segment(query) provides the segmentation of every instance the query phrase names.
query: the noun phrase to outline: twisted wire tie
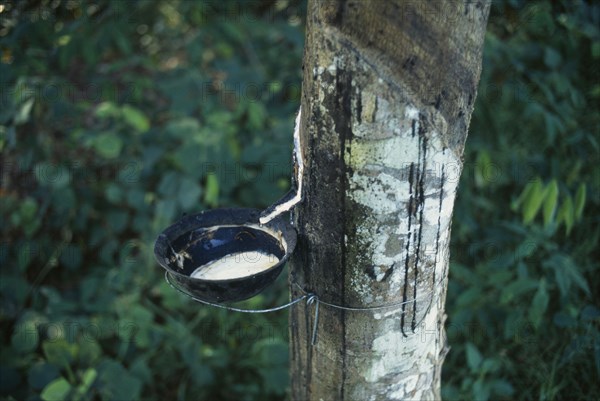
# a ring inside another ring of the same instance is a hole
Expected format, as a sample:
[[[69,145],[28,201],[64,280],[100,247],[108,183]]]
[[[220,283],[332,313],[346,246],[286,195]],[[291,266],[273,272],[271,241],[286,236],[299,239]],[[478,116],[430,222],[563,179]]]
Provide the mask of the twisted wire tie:
[[[294,283],[297,288],[305,294],[285,304],[271,308],[263,309],[245,309],[214,303],[200,299],[194,296],[173,283],[169,277],[168,272],[165,272],[165,280],[171,287],[180,293],[190,298],[194,301],[205,305],[236,312],[256,314],[261,313],[268,313],[282,310],[290,307],[306,299],[306,303],[307,307],[314,305],[315,312],[311,340],[311,345],[315,345],[317,340],[319,309],[320,303],[332,308],[350,311],[372,311],[400,307],[406,304],[410,304],[433,293],[433,290],[410,300],[371,307],[355,307],[339,305],[331,303],[321,300],[317,294],[305,292],[298,284]],[[428,311],[433,303],[432,301],[428,308]]]

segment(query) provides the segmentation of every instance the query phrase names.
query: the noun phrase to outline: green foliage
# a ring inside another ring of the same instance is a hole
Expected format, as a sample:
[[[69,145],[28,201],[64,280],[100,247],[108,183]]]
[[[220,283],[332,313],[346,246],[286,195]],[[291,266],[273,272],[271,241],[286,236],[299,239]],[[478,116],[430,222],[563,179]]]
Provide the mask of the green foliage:
[[[580,1],[515,1],[493,2],[485,47],[482,77],[465,153],[465,165],[454,215],[448,305],[448,338],[452,348],[444,364],[443,391],[446,399],[494,400],[499,399],[592,399],[599,393],[600,357],[600,321],[596,315],[600,285],[598,260],[600,191],[598,167],[600,114],[599,109],[600,88],[594,66],[598,61],[600,7],[597,3]]]
[[[511,208],[514,212],[521,208],[522,216],[522,224],[527,225],[532,224],[537,215],[542,214],[545,228],[553,227],[557,227],[564,223],[567,234],[569,234],[575,222],[579,222],[582,218],[586,197],[586,183],[579,184],[574,201],[572,196],[568,193],[563,196],[563,199],[555,219],[555,213],[558,205],[559,191],[557,180],[553,179],[545,186],[541,183],[541,179],[538,176],[533,182],[529,182],[524,188],[522,194],[511,204]]]
[[[42,392],[40,396],[45,401],[59,401],[67,399],[71,390],[71,386],[67,380],[63,378],[60,378],[53,381],[46,386]]]
[[[304,5],[296,2],[107,1],[1,2],[0,62],[0,148],[2,152],[0,323],[4,345],[0,354],[0,399],[85,400],[192,399],[229,400],[279,400],[287,393],[287,320],[285,312],[264,317],[225,313],[197,306],[168,287],[152,257],[152,247],[156,235],[183,213],[195,213],[210,207],[233,206],[265,207],[286,192],[290,177],[293,118],[299,105]],[[273,290],[250,301],[253,307],[268,307],[286,301],[284,275]]]
[[[0,323],[3,346],[0,355],[0,399],[136,400],[141,399],[282,400],[287,392],[287,321],[285,313],[247,316],[197,306],[168,287],[152,257],[152,244],[158,232],[182,214],[220,206],[266,207],[286,191],[290,178],[292,121],[300,99],[303,2],[83,1],[4,2],[0,35],[0,138],[1,162]],[[599,202],[598,138],[600,85],[594,68],[600,57],[598,6],[589,1],[494,1],[484,55],[484,65],[454,217],[451,275],[448,297],[448,333],[451,350],[445,363],[443,391],[446,399],[588,399],[599,392],[600,356],[598,282]],[[247,302],[246,307],[269,307],[287,300],[285,273],[272,289]]]

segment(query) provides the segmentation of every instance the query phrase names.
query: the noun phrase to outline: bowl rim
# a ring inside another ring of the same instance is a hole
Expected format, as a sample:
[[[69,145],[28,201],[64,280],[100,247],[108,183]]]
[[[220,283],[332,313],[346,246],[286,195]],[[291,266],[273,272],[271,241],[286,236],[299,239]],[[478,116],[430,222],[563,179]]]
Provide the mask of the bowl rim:
[[[266,224],[259,224],[258,217],[261,211],[253,208],[217,208],[215,209],[208,209],[192,215],[186,215],[162,230],[155,241],[154,246],[154,256],[159,265],[170,275],[175,279],[180,278],[184,281],[211,284],[219,284],[236,283],[251,280],[258,276],[266,275],[274,270],[279,268],[289,260],[295,248],[297,240],[297,233],[293,225],[284,219],[281,214]],[[158,255],[158,251],[159,242],[168,238],[165,233],[171,230],[175,230],[183,221],[192,220],[198,220],[209,215],[222,214],[225,216],[232,213],[247,213],[248,219],[245,223],[234,223],[212,224],[204,226],[200,225],[193,229],[216,227],[220,226],[227,227],[233,227],[237,226],[241,227],[256,226],[256,229],[262,229],[268,234],[275,238],[278,242],[283,243],[284,255],[276,264],[266,269],[254,274],[229,279],[207,280],[189,276],[176,271],[167,265],[163,264],[164,255]],[[281,241],[263,228],[267,228],[275,233],[280,232],[282,237]]]

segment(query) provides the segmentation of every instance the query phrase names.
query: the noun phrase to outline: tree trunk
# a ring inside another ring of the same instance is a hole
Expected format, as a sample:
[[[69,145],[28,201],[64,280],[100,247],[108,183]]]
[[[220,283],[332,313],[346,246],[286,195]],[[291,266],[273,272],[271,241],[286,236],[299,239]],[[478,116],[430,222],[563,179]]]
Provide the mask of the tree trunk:
[[[480,74],[482,46],[490,3],[485,1],[309,0],[304,68],[301,133],[302,150],[305,163],[303,202],[295,209],[299,240],[291,265],[290,286],[294,298],[308,291],[317,294],[324,303],[366,308],[395,303],[403,305],[366,311],[347,311],[320,303],[317,344],[310,346],[315,306],[299,304],[290,314],[292,398],[298,401],[440,399],[440,370],[447,350],[444,331],[444,307],[448,269],[450,226],[454,200],[462,165],[461,159]]]

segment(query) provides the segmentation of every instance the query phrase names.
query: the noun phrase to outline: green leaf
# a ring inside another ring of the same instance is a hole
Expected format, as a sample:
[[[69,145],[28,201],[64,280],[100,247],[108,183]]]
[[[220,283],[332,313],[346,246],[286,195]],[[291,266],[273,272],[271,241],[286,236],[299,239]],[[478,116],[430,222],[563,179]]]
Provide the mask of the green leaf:
[[[528,239],[517,246],[514,253],[513,259],[522,260],[532,255],[538,249],[539,245],[536,241],[532,239]]]
[[[75,351],[75,344],[70,344],[64,340],[54,340],[52,341],[48,340],[43,343],[42,348],[48,362],[56,364],[57,366],[64,367],[69,365],[73,358]]]
[[[470,342],[466,344],[466,353],[467,363],[469,367],[473,372],[477,371],[479,367],[482,362],[483,358],[479,351],[475,345]]]
[[[99,359],[102,354],[102,350],[98,343],[95,340],[86,338],[85,340],[80,343],[80,347],[78,355],[78,359],[83,366],[91,366],[95,361]]]
[[[16,114],[14,118],[14,124],[16,125],[20,125],[26,123],[29,119],[31,112],[35,100],[36,99],[32,97],[23,103]]]
[[[462,292],[458,297],[456,301],[457,305],[462,306],[471,306],[477,304],[478,301],[481,301],[482,297],[482,293],[480,288],[474,286]]]
[[[515,391],[513,386],[507,380],[501,379],[497,379],[492,382],[492,387],[495,393],[503,397],[509,397],[513,395]]]
[[[492,372],[492,373],[497,371],[500,369],[501,365],[499,360],[492,358],[487,358],[483,360],[480,370],[483,372],[487,373]]]
[[[151,383],[153,375],[151,370],[149,366],[148,360],[141,355],[137,360],[130,365],[130,370],[132,374],[141,380],[145,383]]]
[[[94,139],[93,146],[97,153],[101,156],[108,159],[113,159],[119,156],[121,152],[123,145],[122,139],[118,136],[111,132],[110,132],[100,134]]]
[[[205,192],[204,201],[208,206],[212,207],[217,206],[218,202],[219,194],[219,182],[215,174],[208,174],[206,178],[206,187]]]
[[[538,328],[542,320],[544,314],[547,308],[549,301],[549,297],[546,285],[545,279],[541,279],[539,285],[538,289],[535,295],[529,308],[529,317],[534,327]]]
[[[178,194],[178,200],[183,209],[185,210],[192,209],[195,205],[197,209],[199,206],[201,192],[201,188],[195,181],[188,178],[184,176],[180,183]]]
[[[490,274],[489,281],[494,287],[498,288],[502,288],[504,285],[512,280],[514,276],[514,272],[510,270],[500,270]]]
[[[176,212],[176,205],[173,201],[159,200],[156,204],[155,209],[155,215],[154,217],[162,221],[167,221],[172,220]]]
[[[45,401],[62,401],[67,399],[72,387],[67,380],[63,378],[60,378],[53,381],[47,385],[44,389],[41,394],[41,398]]]
[[[531,223],[534,219],[540,208],[545,197],[546,192],[540,179],[536,181],[530,185],[532,185],[527,197],[524,201],[522,210],[523,222],[525,224]]]
[[[515,299],[518,296],[528,292],[538,287],[538,281],[531,279],[520,279],[515,281],[504,287],[501,293],[500,298],[500,303],[505,304],[509,303]]]
[[[97,372],[95,369],[91,368],[86,370],[83,376],[82,380],[82,384],[88,388],[89,388],[96,378],[97,376]]]
[[[150,127],[150,121],[142,111],[129,105],[124,105],[121,110],[123,118],[125,122],[137,131],[141,133],[148,131]]]
[[[561,296],[566,297],[570,291],[571,283],[573,282],[589,295],[592,293],[586,280],[581,273],[578,266],[570,256],[558,253],[553,255],[542,263],[544,267],[554,269],[556,281],[561,292]]]
[[[544,202],[543,208],[544,226],[547,227],[552,222],[555,212],[557,204],[558,198],[558,185],[556,180],[552,180],[548,185],[546,189],[546,196]]]
[[[487,401],[490,397],[490,384],[482,378],[480,378],[473,383],[472,389],[474,400],[479,401]]]
[[[591,291],[588,282],[579,270],[576,265],[572,265],[568,270],[568,274],[577,285],[581,289],[589,296],[591,295]]]
[[[482,150],[478,155],[474,172],[475,184],[478,187],[485,187],[491,180],[495,178],[491,175],[493,174],[492,167],[491,159],[488,152],[486,150]]]
[[[562,204],[558,211],[556,220],[558,224],[564,222],[567,236],[570,232],[574,223],[574,211],[572,199],[569,195]]]
[[[258,130],[263,128],[266,117],[267,114],[263,104],[255,101],[248,102],[247,111],[248,121],[247,125],[250,130]]]
[[[34,199],[30,197],[26,197],[20,206],[20,213],[24,221],[28,221],[32,220],[35,216],[38,208],[35,199]]]
[[[574,216],[576,220],[580,220],[583,214],[586,198],[586,184],[582,182],[579,186],[575,196],[574,207]]]
[[[146,194],[141,190],[137,188],[131,188],[127,193],[126,197],[127,203],[130,206],[137,209],[145,206],[145,200]]]
[[[511,203],[511,210],[515,211],[516,212],[527,198],[529,197],[529,193],[530,193],[533,187],[533,183],[528,183],[524,188],[519,196],[516,200]]]
[[[75,400],[79,400],[86,394],[87,394],[90,388],[96,379],[97,377],[97,371],[92,368],[88,368],[84,373],[81,380],[81,384],[77,387],[75,396],[72,398]]]
[[[201,137],[201,132],[200,125],[196,119],[185,117],[187,118],[175,119],[171,120],[165,127],[165,133],[175,138],[187,139]]]
[[[173,171],[170,171],[163,173],[162,177],[158,186],[158,193],[162,195],[167,198],[171,198],[176,194],[177,190],[180,185],[180,180],[179,176],[180,176],[177,172]]]
[[[118,107],[114,103],[110,102],[104,102],[100,104],[96,108],[95,112],[96,116],[102,119],[105,119],[111,117],[115,117],[120,115],[120,111]]]
[[[127,37],[122,30],[114,30],[113,33],[113,38],[117,46],[125,55],[129,55],[131,52],[131,46],[128,39],[128,35]]]

